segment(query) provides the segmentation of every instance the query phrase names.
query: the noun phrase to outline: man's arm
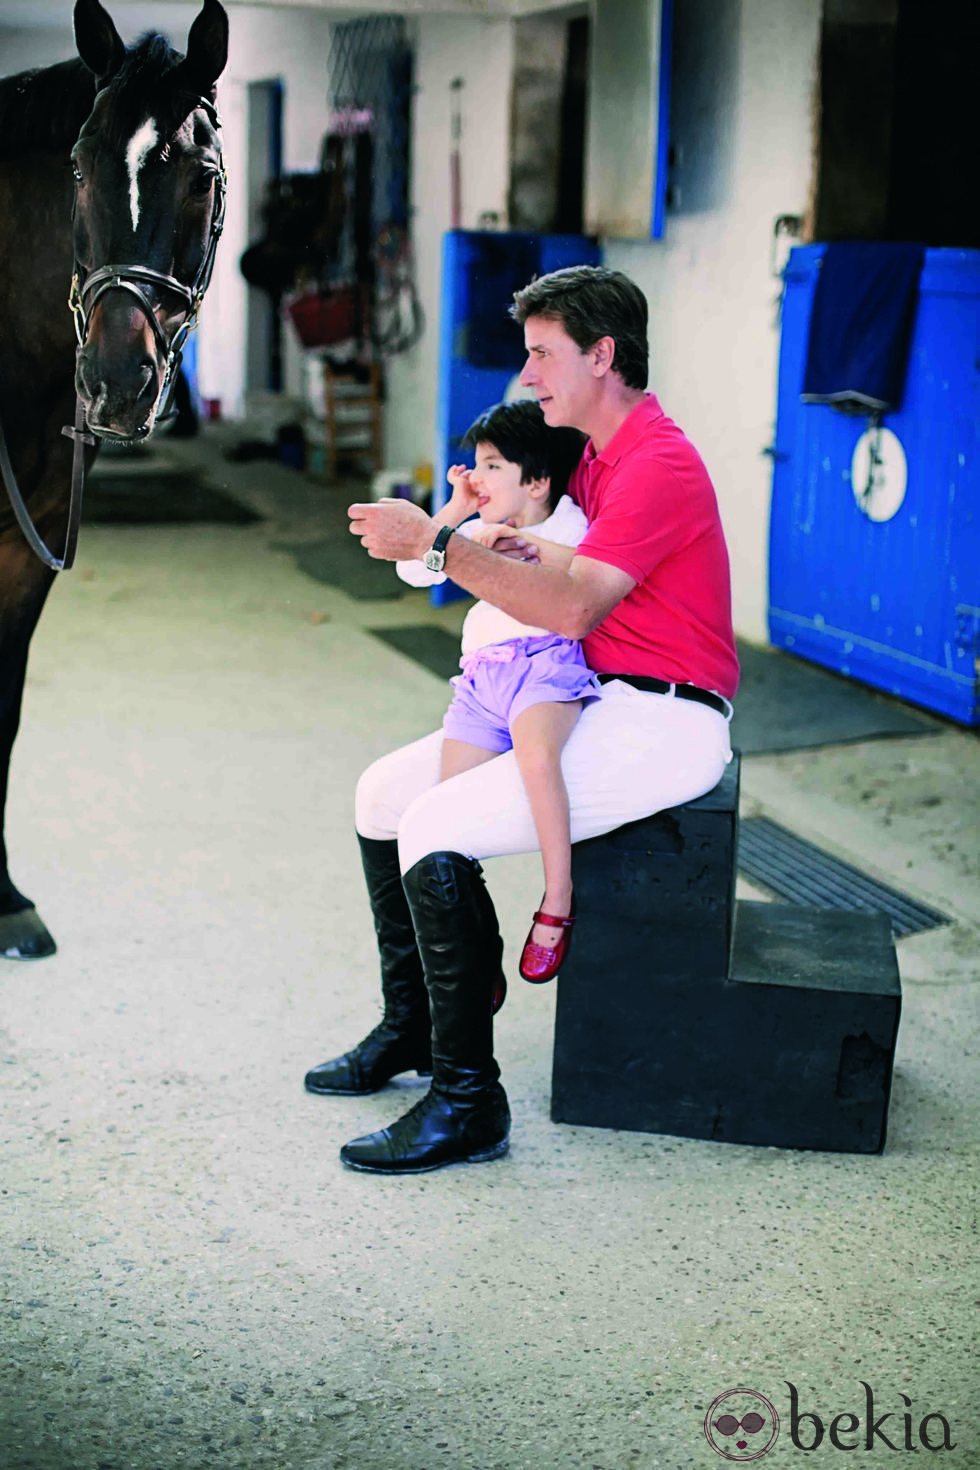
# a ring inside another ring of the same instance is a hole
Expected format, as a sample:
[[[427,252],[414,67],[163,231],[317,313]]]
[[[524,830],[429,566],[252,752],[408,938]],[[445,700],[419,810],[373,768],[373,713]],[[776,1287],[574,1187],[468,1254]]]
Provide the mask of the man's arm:
[[[447,544],[445,571],[469,593],[493,604],[519,621],[549,629],[562,636],[578,640],[594,629],[636,584],[635,580],[619,569],[589,557],[574,555],[568,566],[534,565],[515,561],[454,535]],[[403,501],[351,505],[351,532],[359,536],[372,558],[391,560],[419,559],[432,544],[438,529],[419,507]]]
[[[530,565],[505,558],[474,543],[452,537],[447,548],[446,573],[468,592],[490,603],[524,623],[548,629],[564,637],[578,640],[588,635],[635,586],[635,581],[620,569],[586,556],[577,556],[573,548],[551,546],[557,560],[568,561],[566,566],[548,564],[543,553],[540,565]],[[550,544],[541,542],[538,550],[545,553]]]

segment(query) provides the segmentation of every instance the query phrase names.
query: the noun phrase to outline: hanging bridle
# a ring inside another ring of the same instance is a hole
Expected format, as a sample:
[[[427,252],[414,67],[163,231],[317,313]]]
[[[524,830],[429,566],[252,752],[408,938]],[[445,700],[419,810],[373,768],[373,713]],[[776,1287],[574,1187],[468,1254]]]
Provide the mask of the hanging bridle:
[[[134,296],[146,316],[166,365],[158,399],[162,409],[153,422],[157,425],[175,417],[171,405],[186,339],[196,324],[203,299],[211,279],[218,242],[223,228],[226,198],[226,177],[218,144],[218,170],[214,180],[214,200],[205,255],[190,287],[173,277],[144,266],[132,264],[104,266],[86,273],[75,257],[68,303],[73,314],[78,345],[76,356],[85,347],[95,306],[111,290],[125,290]],[[48,549],[36,529],[17,486],[0,421],[0,470],[19,526],[36,556],[53,571],[68,570],[73,565],[76,552],[84,477],[84,445],[95,446],[95,437],[86,431],[85,411],[80,399],[76,398],[75,424],[62,428],[62,434],[73,440],[72,484],[64,555],[59,560]],[[169,342],[145,288],[154,287],[178,297],[184,304],[185,315]],[[215,105],[208,98],[194,96],[191,111],[203,108],[217,134],[221,125]],[[135,437],[146,438],[151,429],[143,428]]]

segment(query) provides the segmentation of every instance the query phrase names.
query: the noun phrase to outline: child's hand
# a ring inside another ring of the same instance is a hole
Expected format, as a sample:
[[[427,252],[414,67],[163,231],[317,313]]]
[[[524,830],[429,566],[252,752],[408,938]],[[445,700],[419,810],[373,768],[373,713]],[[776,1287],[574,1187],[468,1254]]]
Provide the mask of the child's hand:
[[[451,500],[468,516],[476,513],[478,506],[478,495],[472,487],[470,479],[470,470],[464,465],[452,465],[447,472],[447,479],[452,487],[452,495]]]
[[[531,562],[537,562],[539,558],[536,546],[519,535],[510,521],[505,523],[484,523],[474,528],[471,534],[471,540],[489,549],[494,549],[514,559]]]
[[[502,536],[514,536],[514,529],[511,523],[482,523],[475,526],[469,534],[472,540],[488,549],[492,549],[496,541]]]

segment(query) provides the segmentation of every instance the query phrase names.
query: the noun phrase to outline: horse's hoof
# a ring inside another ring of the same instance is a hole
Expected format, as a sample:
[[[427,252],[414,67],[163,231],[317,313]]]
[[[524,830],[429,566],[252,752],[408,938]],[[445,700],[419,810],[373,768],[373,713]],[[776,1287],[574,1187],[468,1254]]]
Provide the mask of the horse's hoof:
[[[0,958],[19,960],[33,960],[52,956],[56,951],[56,943],[35,909],[29,908],[14,914],[0,916]]]

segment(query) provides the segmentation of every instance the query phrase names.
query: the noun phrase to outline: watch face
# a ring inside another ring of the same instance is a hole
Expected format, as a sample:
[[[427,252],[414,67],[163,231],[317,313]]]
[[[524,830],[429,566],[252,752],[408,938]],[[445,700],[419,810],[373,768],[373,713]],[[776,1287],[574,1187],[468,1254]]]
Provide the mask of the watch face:
[[[445,559],[445,552],[431,549],[425,553],[423,560],[425,566],[429,571],[438,572],[443,570]]]

